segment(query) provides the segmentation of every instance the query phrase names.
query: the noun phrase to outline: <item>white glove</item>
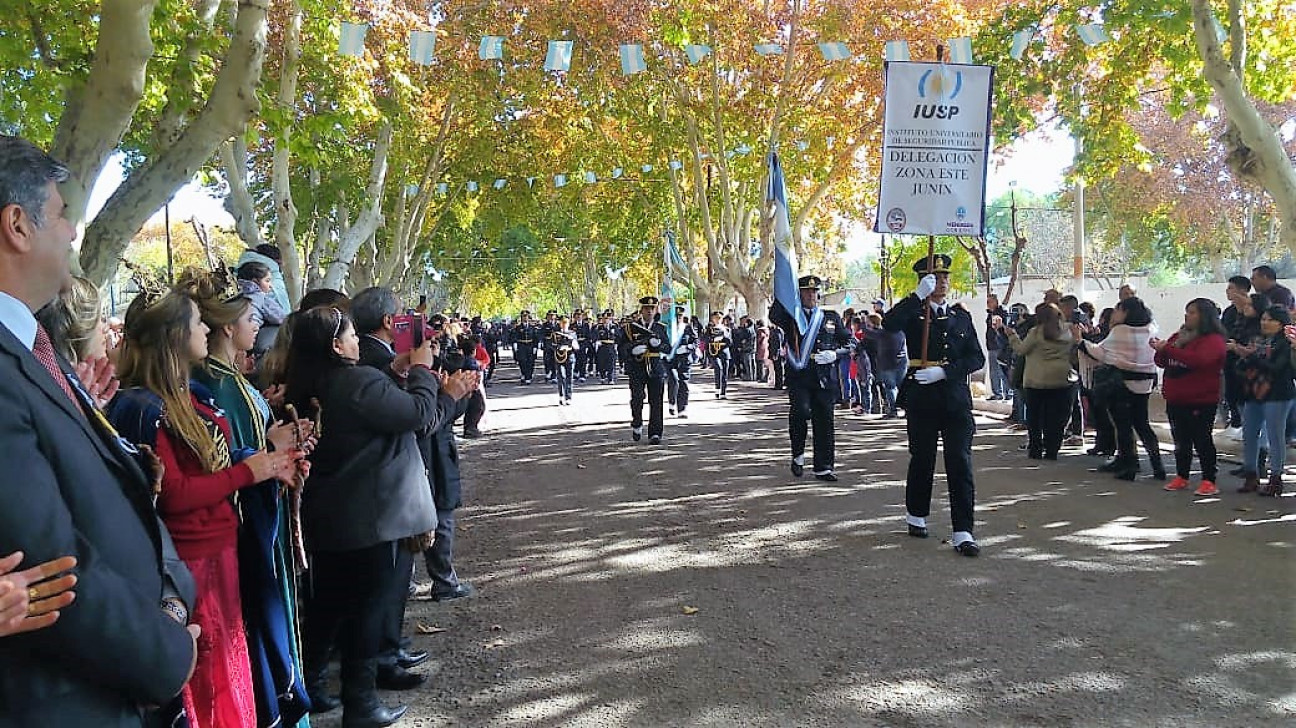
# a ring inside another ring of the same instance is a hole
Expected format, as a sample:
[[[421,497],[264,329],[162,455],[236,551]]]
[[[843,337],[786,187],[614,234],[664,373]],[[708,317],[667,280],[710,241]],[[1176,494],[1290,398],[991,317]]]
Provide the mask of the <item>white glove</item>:
[[[914,379],[920,384],[926,385],[938,382],[946,379],[946,372],[942,366],[930,366],[918,370],[914,375]]]
[[[926,274],[919,282],[915,291],[915,295],[920,299],[925,299],[933,293],[936,287],[936,279],[934,274]]]
[[[654,337],[649,339],[649,343],[653,348],[657,348],[661,346],[662,340],[658,338]]]
[[[814,355],[814,361],[819,364],[832,364],[836,362],[838,357],[837,353],[834,351],[820,351]]]
[[[689,354],[692,348],[686,345],[681,345],[683,346],[678,347],[676,351],[677,354]]]
[[[631,354],[637,356],[644,354],[647,350],[648,346],[641,344],[636,346],[631,349]]]

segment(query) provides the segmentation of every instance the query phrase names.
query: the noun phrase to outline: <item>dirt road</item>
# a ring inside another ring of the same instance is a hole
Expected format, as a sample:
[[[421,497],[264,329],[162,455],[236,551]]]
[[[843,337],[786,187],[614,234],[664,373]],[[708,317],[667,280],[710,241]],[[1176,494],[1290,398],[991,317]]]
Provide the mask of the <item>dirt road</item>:
[[[405,726],[1248,726],[1296,724],[1296,500],[1237,495],[1227,477],[1225,495],[1211,500],[1165,492],[1157,482],[1122,483],[1088,471],[1097,461],[1072,450],[1057,463],[1030,461],[1017,448],[1022,436],[981,418],[976,446],[980,559],[961,558],[950,549],[943,481],[938,482],[931,540],[908,539],[903,530],[903,474],[907,459],[903,422],[870,421],[838,413],[838,484],[792,478],[787,468],[786,395],[750,385],[732,385],[727,402],[712,399],[708,374],[698,372],[689,420],[667,418],[666,441],[659,448],[630,442],[626,386],[578,385],[573,407],[558,407],[553,387],[500,384],[490,390],[489,435],[463,446],[467,488],[459,535],[459,571],[481,589],[478,598],[443,604],[411,602],[408,633],[433,655],[427,689],[384,697],[412,703]],[[336,714],[315,719],[317,727],[338,725]]]

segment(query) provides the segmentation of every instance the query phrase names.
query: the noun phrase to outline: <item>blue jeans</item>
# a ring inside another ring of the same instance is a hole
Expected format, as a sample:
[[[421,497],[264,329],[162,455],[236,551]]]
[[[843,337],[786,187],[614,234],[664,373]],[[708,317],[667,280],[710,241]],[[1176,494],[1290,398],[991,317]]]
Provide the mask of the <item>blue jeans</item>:
[[[1267,436],[1269,471],[1271,475],[1280,475],[1283,471],[1285,460],[1287,419],[1294,401],[1288,400],[1261,402],[1247,400],[1243,403],[1242,420],[1244,451],[1244,467],[1248,473],[1258,473],[1258,465],[1261,433]]]
[[[998,350],[991,350],[987,352],[987,364],[990,374],[991,395],[1002,398],[1006,396],[1010,388],[1008,376],[1004,366],[998,359]]]
[[[899,384],[905,372],[904,368],[892,370],[878,370],[875,375],[883,395],[885,407],[883,414],[896,415],[896,398]]]
[[[1013,392],[1013,407],[1011,421],[1023,424],[1027,422],[1027,409],[1026,398],[1022,389],[1015,389]]]

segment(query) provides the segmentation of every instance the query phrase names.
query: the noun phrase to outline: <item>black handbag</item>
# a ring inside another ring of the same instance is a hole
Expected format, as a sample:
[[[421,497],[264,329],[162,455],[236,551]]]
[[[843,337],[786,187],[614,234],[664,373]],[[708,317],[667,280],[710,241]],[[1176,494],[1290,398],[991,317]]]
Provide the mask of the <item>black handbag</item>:
[[[1127,392],[1124,373],[1118,368],[1112,365],[1104,364],[1096,366],[1092,371],[1091,380],[1091,395],[1096,398],[1109,401]]]

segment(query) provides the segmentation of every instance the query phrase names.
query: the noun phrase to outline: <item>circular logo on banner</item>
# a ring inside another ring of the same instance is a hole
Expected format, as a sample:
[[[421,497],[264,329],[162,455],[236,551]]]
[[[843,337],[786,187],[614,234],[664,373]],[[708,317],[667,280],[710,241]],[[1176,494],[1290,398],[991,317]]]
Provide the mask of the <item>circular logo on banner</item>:
[[[906,227],[907,219],[905,212],[901,208],[897,207],[891,209],[886,213],[885,220],[887,227],[894,233],[899,233]]]

